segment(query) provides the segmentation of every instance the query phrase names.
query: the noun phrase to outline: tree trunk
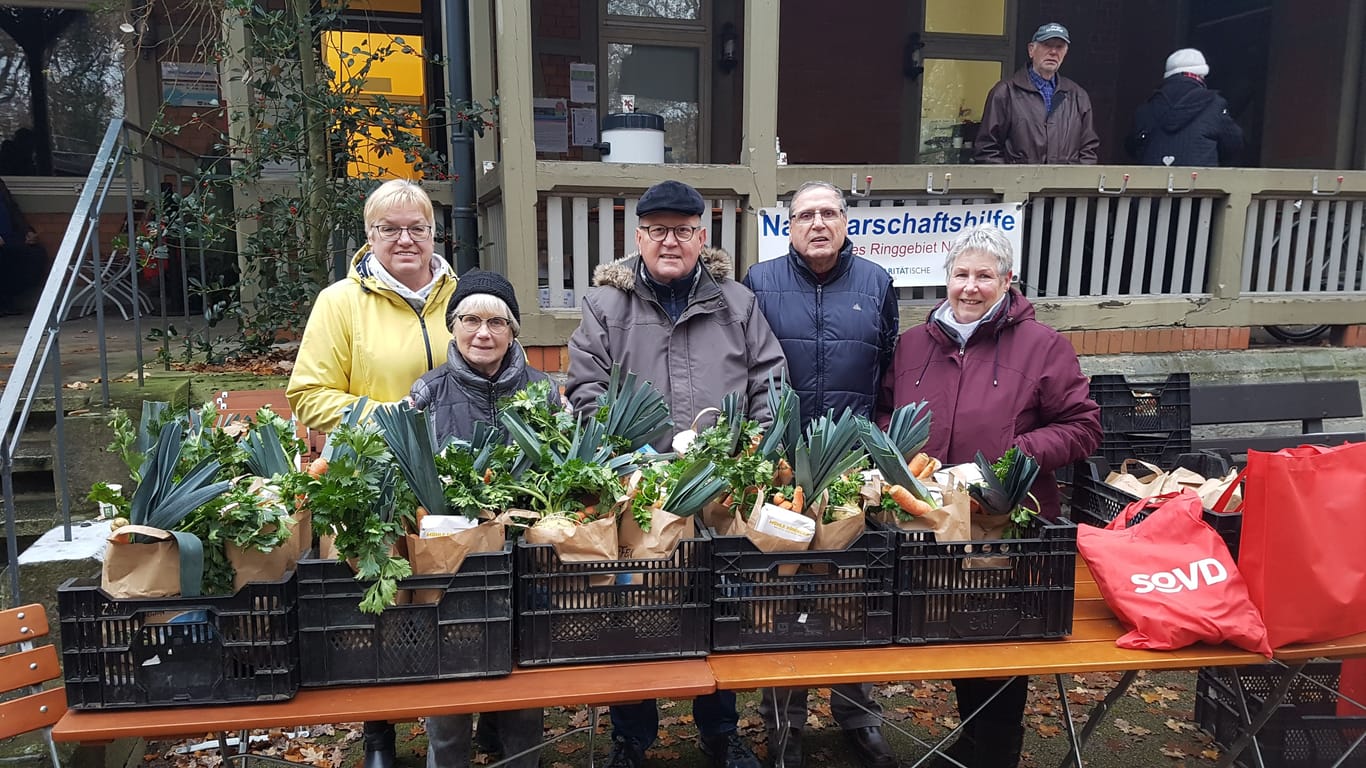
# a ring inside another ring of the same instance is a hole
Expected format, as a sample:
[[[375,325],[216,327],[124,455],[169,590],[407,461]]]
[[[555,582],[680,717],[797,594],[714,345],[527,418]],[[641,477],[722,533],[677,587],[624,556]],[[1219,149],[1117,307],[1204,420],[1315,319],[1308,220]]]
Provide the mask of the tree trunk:
[[[319,110],[304,112],[306,138],[307,164],[303,176],[304,205],[302,213],[307,245],[307,264],[320,285],[328,284],[330,260],[328,250],[329,239],[326,227],[325,190],[330,181],[331,170],[327,155],[327,141],[326,130],[331,116]],[[315,31],[311,25],[310,0],[288,0],[298,28],[298,48],[300,59],[301,93],[315,93],[320,86],[318,57],[315,47]]]

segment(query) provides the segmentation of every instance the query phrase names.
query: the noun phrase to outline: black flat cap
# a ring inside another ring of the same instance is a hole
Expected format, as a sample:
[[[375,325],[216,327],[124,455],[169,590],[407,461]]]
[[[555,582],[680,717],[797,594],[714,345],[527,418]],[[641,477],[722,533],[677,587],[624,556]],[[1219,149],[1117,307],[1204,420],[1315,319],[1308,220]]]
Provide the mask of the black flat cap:
[[[519,307],[513,286],[504,276],[495,272],[475,269],[467,272],[459,277],[456,289],[448,303],[447,312],[448,318],[465,298],[477,294],[487,294],[503,300],[511,311],[513,318],[520,323]]]
[[[689,215],[702,215],[705,210],[705,203],[699,192],[690,185],[672,180],[658,183],[646,190],[638,201],[636,209],[637,217],[659,212],[671,212]]]

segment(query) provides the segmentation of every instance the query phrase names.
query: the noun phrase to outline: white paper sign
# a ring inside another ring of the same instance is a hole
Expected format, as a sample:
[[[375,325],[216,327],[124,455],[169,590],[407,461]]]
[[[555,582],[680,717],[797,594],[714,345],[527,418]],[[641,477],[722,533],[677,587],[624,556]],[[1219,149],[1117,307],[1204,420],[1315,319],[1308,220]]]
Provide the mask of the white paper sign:
[[[1010,241],[1015,255],[1014,271],[1018,276],[1023,245],[1023,220],[1020,203],[1007,204],[879,207],[851,207],[848,212],[848,239],[853,245],[853,252],[882,266],[888,271],[896,287],[945,286],[944,261],[952,243],[962,231],[982,223],[992,223],[1002,228]],[[790,228],[789,209],[780,207],[760,209],[759,261],[778,258],[788,253]]]
[[[583,108],[577,107],[570,110],[574,147],[590,147],[598,143],[598,110],[594,107]]]
[[[535,98],[533,102],[534,140],[537,153],[564,153],[568,151],[568,109],[565,99]]]
[[[591,104],[596,105],[597,100],[596,85],[596,65],[589,63],[570,63],[570,102],[581,104]]]

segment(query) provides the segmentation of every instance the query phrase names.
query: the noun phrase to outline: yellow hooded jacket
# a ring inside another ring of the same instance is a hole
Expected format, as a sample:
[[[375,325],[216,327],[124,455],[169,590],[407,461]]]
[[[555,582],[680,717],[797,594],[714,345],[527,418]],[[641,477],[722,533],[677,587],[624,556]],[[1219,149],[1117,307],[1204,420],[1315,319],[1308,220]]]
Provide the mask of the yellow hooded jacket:
[[[449,267],[433,287],[421,313],[380,280],[363,269],[361,262],[370,249],[366,244],[353,257],[347,278],[325,288],[318,296],[307,323],[286,394],[294,415],[311,430],[330,431],[339,423],[342,408],[368,395],[371,405],[396,402],[406,396],[414,382],[426,372],[444,364],[452,337],[445,321],[445,310],[458,281]]]

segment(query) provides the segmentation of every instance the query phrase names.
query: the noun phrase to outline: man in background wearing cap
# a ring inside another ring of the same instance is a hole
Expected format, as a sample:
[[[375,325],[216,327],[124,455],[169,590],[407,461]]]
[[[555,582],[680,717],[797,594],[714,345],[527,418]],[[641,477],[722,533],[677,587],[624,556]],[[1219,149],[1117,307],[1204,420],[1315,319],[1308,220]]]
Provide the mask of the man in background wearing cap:
[[[982,122],[975,143],[975,162],[995,164],[1096,164],[1099,141],[1092,124],[1092,108],[1089,96],[1077,83],[1057,73],[1071,45],[1069,32],[1062,24],[1051,22],[1040,26],[1027,47],[1029,62],[1009,78],[998,82],[989,92],[984,106]]]
[[[569,368],[566,395],[577,412],[594,409],[597,396],[605,391],[614,362],[654,385],[664,397],[676,428],[685,429],[704,408],[718,407],[726,394],[739,391],[748,416],[765,424],[770,420],[766,399],[769,376],[784,376],[785,360],[781,346],[761,312],[752,292],[733,279],[733,267],[726,252],[705,247],[708,233],[702,218],[707,209],[701,195],[690,185],[666,180],[645,191],[636,207],[639,223],[635,235],[639,253],[597,268],[593,286],[582,300],[582,322],[569,340]],[[737,733],[738,715],[734,692],[720,691],[695,698],[692,711],[704,752],[716,768],[759,768],[758,760]],[[654,700],[611,707],[613,746],[607,768],[639,768],[658,731],[658,711]],[[667,435],[656,441],[655,449],[667,450],[672,438]]]
[[[1126,139],[1126,149],[1137,162],[1147,165],[1214,167],[1233,165],[1243,146],[1242,130],[1229,114],[1227,102],[1218,92],[1207,88],[1205,81],[1210,69],[1201,51],[1190,48],[1174,51],[1166,60],[1163,83],[1150,99],[1137,110],[1132,133]]]

